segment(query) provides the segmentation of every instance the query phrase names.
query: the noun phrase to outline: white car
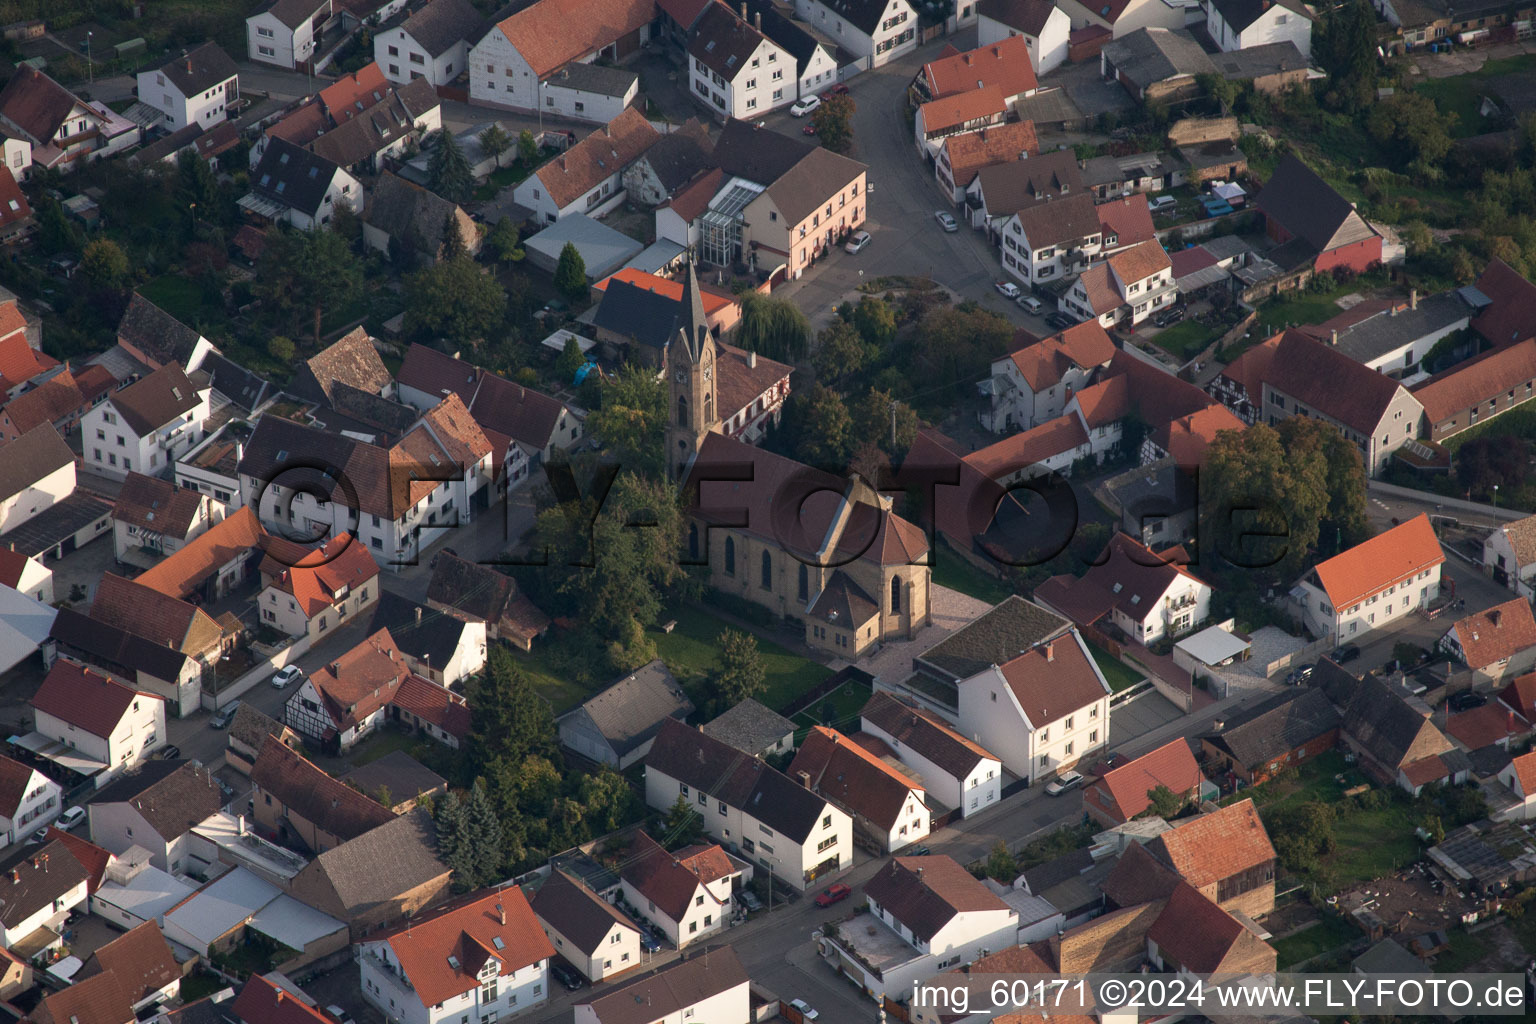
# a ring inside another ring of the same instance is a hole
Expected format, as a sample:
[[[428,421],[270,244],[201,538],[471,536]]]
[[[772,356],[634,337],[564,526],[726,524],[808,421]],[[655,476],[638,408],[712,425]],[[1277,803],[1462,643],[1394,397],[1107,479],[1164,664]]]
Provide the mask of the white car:
[[[303,676],[302,670],[295,665],[289,665],[279,670],[271,679],[271,685],[277,689],[282,689]]]
[[[953,215],[944,211],[935,211],[935,219],[944,231],[948,233],[953,233],[959,231],[959,224]]]
[[[801,1015],[804,1020],[816,1020],[819,1016],[818,1012],[807,1004],[802,1000],[797,998],[790,1001],[790,1006],[797,1010]]]
[[[798,118],[802,117],[815,111],[821,104],[821,100],[816,96],[811,96],[802,99],[793,104],[790,109],[791,116]]]
[[[1031,295],[1021,295],[1017,300],[1017,304],[1032,314],[1037,315],[1041,314],[1044,308],[1043,303],[1038,299]]]
[[[1016,300],[1021,294],[1019,287],[1012,282],[1004,281],[997,281],[994,286],[997,291],[1006,298],[1010,300]]]
[[[1172,209],[1177,206],[1177,198],[1170,196],[1161,196],[1148,200],[1149,211],[1153,213],[1161,213]]]
[[[1081,785],[1084,781],[1084,777],[1078,772],[1069,770],[1060,774],[1056,779],[1047,785],[1045,791],[1048,796],[1059,796]]]
[[[78,806],[73,806],[64,811],[54,823],[55,827],[68,832],[85,820],[87,813],[84,809]]]
[[[341,1006],[334,1004],[326,1006],[326,1012],[339,1024],[354,1024],[350,1015]]]
[[[861,230],[854,233],[845,245],[846,252],[853,254],[860,252],[870,244],[872,240],[872,236],[866,231]]]

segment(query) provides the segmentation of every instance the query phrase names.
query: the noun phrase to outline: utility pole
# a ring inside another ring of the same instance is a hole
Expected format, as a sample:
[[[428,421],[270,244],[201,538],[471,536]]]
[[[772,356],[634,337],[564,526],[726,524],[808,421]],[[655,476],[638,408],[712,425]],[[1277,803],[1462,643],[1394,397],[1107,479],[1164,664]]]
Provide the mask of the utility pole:
[[[91,55],[91,44],[93,32],[88,30],[86,38],[86,52],[88,63],[88,80],[92,85],[94,80],[93,65],[93,61]]]
[[[897,446],[896,435],[896,415],[897,403],[893,400],[890,405],[891,427],[891,447],[893,452]]]

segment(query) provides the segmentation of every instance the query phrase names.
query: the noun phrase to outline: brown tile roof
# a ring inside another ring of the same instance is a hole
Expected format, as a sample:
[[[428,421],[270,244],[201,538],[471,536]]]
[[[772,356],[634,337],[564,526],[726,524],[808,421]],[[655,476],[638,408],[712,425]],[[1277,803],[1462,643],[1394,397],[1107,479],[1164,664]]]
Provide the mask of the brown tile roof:
[[[748,60],[766,38],[732,8],[722,3],[714,3],[707,7],[693,28],[687,50],[689,56],[729,81],[733,81],[746,66]]]
[[[721,946],[707,950],[614,987],[577,1004],[590,1009],[591,1019],[607,1024],[647,1024],[666,1019],[679,1019],[682,1011],[723,993],[748,986],[750,979],[732,946]]]
[[[1297,331],[1286,331],[1282,335],[1271,362],[1265,384],[1368,437],[1375,432],[1388,407],[1402,388],[1400,383],[1350,358],[1331,346],[1314,340]]]
[[[1522,598],[1515,598],[1458,620],[1453,627],[1463,652],[1463,659],[1470,668],[1484,668],[1506,659],[1519,652],[1536,645],[1536,620],[1533,616],[1530,603]]]
[[[1031,388],[1037,392],[1059,384],[1064,373],[1072,367],[1084,370],[1107,365],[1115,355],[1114,343],[1102,326],[1092,320],[1072,326],[1059,333],[1020,348],[1011,353],[1010,358]]]
[[[1198,889],[1275,860],[1276,855],[1262,821],[1251,799],[1245,799],[1215,811],[1173,823],[1175,827],[1154,839],[1148,848],[1176,870],[1185,881]]]
[[[39,1024],[131,1024],[136,1019],[128,986],[122,984],[114,973],[107,972],[80,980],[43,998],[28,1019]]]
[[[390,702],[403,679],[411,674],[404,656],[400,653],[387,629],[380,629],[326,666],[312,673],[310,679],[323,698],[329,715],[339,730],[345,730]]]
[[[997,480],[1050,458],[1088,444],[1088,436],[1079,418],[1074,415],[1063,415],[971,453],[963,461],[990,479]]]
[[[979,170],[983,167],[1020,160],[1022,154],[1034,155],[1038,153],[1039,147],[1033,122],[1027,120],[983,127],[979,130],[948,136],[943,143],[954,185],[962,188],[969,185]]]
[[[1039,729],[1076,712],[1102,697],[1107,697],[1110,691],[1092,660],[1084,651],[1074,631],[1071,635],[1038,645],[999,666],[999,670],[1033,728]]]
[[[1171,262],[1167,253],[1159,242],[1151,240],[1142,242],[1109,257],[1106,262],[1124,284],[1135,283],[1162,271],[1171,269]]]
[[[748,354],[743,350],[721,342],[717,347],[716,376],[717,408],[721,420],[728,420],[741,411],[745,411],[750,419],[755,411],[752,407],[755,400],[782,381],[786,391],[792,367],[760,355],[756,357],[755,366],[749,365]],[[707,309],[709,296],[705,293]]]
[[[23,433],[45,424],[59,424],[84,408],[88,400],[82,391],[75,376],[66,367],[36,386],[6,403],[3,408],[14,429]]]
[[[1476,282],[1476,288],[1491,300],[1491,305],[1471,321],[1471,326],[1496,346],[1504,346],[1536,336],[1536,286],[1500,259],[1492,259]]]
[[[1318,564],[1315,569],[1316,577],[1336,609],[1345,609],[1399,582],[1442,564],[1446,559],[1426,514],[1421,514]]]
[[[473,418],[463,400],[456,394],[449,394],[422,417],[424,427],[430,429],[435,438],[447,452],[453,465],[467,470],[492,453],[492,446],[481,428]]]
[[[93,799],[97,804],[125,803],[131,805],[166,843],[185,835],[193,827],[218,811],[222,803],[221,793],[211,773],[195,761],[155,760],[146,762],[99,789]]]
[[[410,980],[418,998],[429,1007],[480,987],[479,970],[490,958],[497,959],[503,977],[553,957],[556,953],[542,930],[521,887],[511,886],[476,893],[437,909],[418,914],[408,925],[383,936]]]
[[[502,20],[497,26],[513,44],[536,76],[543,77],[570,61],[579,59],[635,31],[653,20],[656,14],[656,0],[541,0]]]
[[[1127,822],[1149,808],[1151,802],[1147,792],[1163,785],[1176,795],[1183,797],[1196,793],[1203,776],[1185,739],[1177,738],[1162,746],[1106,773],[1090,786],[1084,800],[1097,800],[1112,816]]]
[[[1007,110],[1007,102],[1001,89],[994,84],[945,96],[920,105],[919,112],[923,120],[923,129],[928,135],[984,118],[1001,118]]]
[[[885,909],[897,923],[907,926],[918,941],[927,942],[958,914],[968,912],[1009,911],[1008,905],[952,858],[942,855],[925,857],[893,857],[864,887],[865,896]]]
[[[21,225],[31,217],[33,212],[27,199],[9,168],[0,166],[0,229],[15,229],[19,233]]]
[[[393,706],[435,726],[463,742],[469,737],[471,730],[471,712],[465,699],[451,690],[415,675],[409,675],[401,681],[391,700]]]
[[[921,801],[923,794],[922,787],[912,779],[898,772],[864,749],[833,729],[815,726],[803,740],[787,772],[793,778],[799,778],[802,772],[808,774],[813,789],[851,812],[866,818],[887,831],[894,828],[902,818],[908,800],[915,791]],[[926,815],[926,809],[919,803],[919,814]]]
[[[1522,568],[1536,563],[1536,514],[1497,527],[1508,539],[1518,567]]]
[[[868,171],[867,165],[818,146],[767,186],[767,193],[789,227],[801,223]]]
[[[269,794],[284,807],[284,813],[300,817],[344,843],[394,819],[396,815],[390,809],[334,778],[269,734],[263,743],[251,771],[251,783],[262,793]]]
[[[1525,400],[1527,385],[1536,384],[1536,338],[1527,340],[1488,352],[1460,364],[1415,387],[1411,394],[1424,406],[1426,420],[1432,425],[1440,424],[1482,403],[1504,398],[1512,392],[1516,397],[1507,401]]]
[[[874,693],[860,712],[862,718],[958,779],[964,780],[982,760],[998,760],[990,752],[953,729],[950,725],[927,710],[906,703],[882,691]]]
[[[33,768],[4,755],[0,755],[0,815],[14,819],[22,801],[29,791],[29,784],[35,772]]]
[[[193,383],[179,365],[172,363],[161,368],[126,388],[113,394],[108,400],[141,438],[183,417],[197,408],[200,402],[199,391],[206,389],[208,385]]]
[[[38,146],[48,144],[80,101],[75,95],[44,73],[26,65],[19,65],[0,95],[0,115],[14,124]]]
[[[124,481],[113,509],[112,519],[147,531],[184,539],[205,499],[194,489],[176,487],[171,481],[130,472]]]
[[[543,922],[573,943],[584,953],[593,954],[616,926],[635,932],[636,926],[607,901],[562,871],[555,869],[538,890],[531,903],[534,914]]]
[[[562,208],[579,199],[605,179],[622,171],[661,137],[636,108],[627,108],[610,122],[539,168],[535,174],[557,208]],[[544,0],[523,12],[530,13],[552,6],[558,6],[561,0]],[[584,11],[579,20],[585,20],[590,14]],[[634,0],[607,0],[629,3]]]
[[[230,1015],[247,1024],[335,1024],[332,1020],[315,1007],[311,1007],[262,975],[252,975],[229,1008]]]
[[[1038,37],[1043,30],[1051,14],[1057,8],[1048,0],[981,0],[977,8],[980,15],[988,17],[1028,35]]]
[[[1029,159],[984,167],[977,172],[975,184],[979,186],[989,217],[1004,217],[1047,200],[1075,194],[1084,189],[1082,172],[1071,149],[1039,153]]]
[[[62,659],[54,664],[29,704],[37,711],[53,716],[94,736],[105,738],[110,737],[136,700],[161,700],[153,695],[141,693],[87,667]]]
[[[1021,36],[1010,36],[1004,40],[931,62],[924,66],[923,73],[932,96],[944,97],[995,86],[1005,98],[1034,91],[1038,86],[1026,40]]]
[[[353,73],[344,74],[333,84],[319,91],[318,97],[328,113],[337,123],[350,119],[372,105],[381,101],[390,88],[390,84],[376,62],[370,62]]]
[[[117,341],[154,370],[173,363],[186,363],[192,356],[200,337],[199,333],[136,291],[117,327]]]
[[[88,893],[94,895],[105,876],[106,870],[113,858],[113,854],[81,837],[54,827],[50,825],[46,838],[50,842],[56,842],[66,849],[81,866],[87,877]]]
[[[1283,334],[1277,334],[1244,352],[1221,372],[1221,376],[1240,386],[1254,407],[1262,412],[1263,384],[1270,376],[1273,363]]]
[[[806,613],[810,618],[857,631],[878,614],[879,606],[871,596],[841,569],[834,571],[827,583],[815,597]]]
[[[113,974],[133,1002],[149,998],[174,981],[180,979],[181,972],[169,945],[156,922],[147,921],[95,950],[82,972],[88,978],[101,971]]]
[[[337,382],[346,383],[360,390],[377,394],[383,391],[393,381],[365,329],[360,326],[306,361],[305,365],[312,380],[304,382],[306,387],[312,384],[318,388],[322,395],[309,394],[304,397],[331,399],[333,386]]]
[[[433,565],[433,574],[428,586],[427,601],[438,603],[495,627],[499,633],[510,633],[526,642],[548,629],[549,618],[521,594],[515,580],[491,567],[478,564],[445,552],[438,555]]]
[[[50,423],[42,423],[9,442],[0,445],[0,501],[20,493],[52,473],[74,462],[74,455]]]
[[[251,507],[246,504],[226,518],[210,526],[203,534],[159,564],[137,575],[133,582],[167,596],[185,599],[193,594],[212,576],[235,559],[255,553],[267,539],[267,532]]]
[[[1035,249],[1072,243],[1102,233],[1092,196],[1086,193],[1077,192],[1024,207],[1016,213],[1027,243]]]
[[[1530,724],[1536,724],[1536,673],[1528,673],[1515,678],[1498,693],[1500,702],[1512,708]]]
[[[1140,842],[1133,842],[1119,857],[1110,873],[1099,886],[1113,907],[1127,908],[1166,899],[1176,886],[1182,884],[1177,874],[1161,863]]]
[[[1167,451],[1179,467],[1190,467],[1203,465],[1205,453],[1220,432],[1228,430],[1243,431],[1246,425],[1224,405],[1213,405],[1205,409],[1175,419],[1162,426],[1155,426],[1150,435],[1153,441]]]
[[[90,611],[91,618],[193,656],[201,655],[218,643],[223,629],[206,613],[185,601],[133,580],[106,573],[99,581]]]
[[[1110,266],[1103,261],[1092,265],[1080,275],[1077,284],[1084,292],[1088,309],[1096,316],[1100,316],[1117,308],[1122,304],[1121,296],[1110,271]]]
[[[1151,241],[1156,237],[1150,211],[1144,196],[1133,195],[1113,199],[1097,205],[1096,210],[1107,244],[1110,235],[1117,236],[1116,246],[1126,246]],[[1129,280],[1139,280],[1141,277],[1130,277]],[[1117,273],[1126,274],[1116,267]]]
[[[1052,577],[1036,588],[1035,599],[1068,615],[1083,625],[1091,624],[1117,608],[1133,621],[1141,622],[1162,612],[1161,599],[1180,578],[1197,579],[1176,560],[1174,552],[1157,553],[1125,534],[1116,532],[1111,538],[1102,555],[1080,579],[1064,574]]]
[[[1524,735],[1529,731],[1529,725],[1507,707],[1499,703],[1491,703],[1463,712],[1447,712],[1444,733],[1458,741],[1468,750],[1478,750],[1496,743],[1503,745],[1512,738]]]
[[[681,855],[670,853],[643,831],[638,833],[621,874],[622,879],[673,921],[681,921],[701,886],[721,876],[708,871],[698,872],[685,863]],[[719,901],[706,890],[706,903],[715,904]],[[700,863],[709,863],[707,857]],[[708,849],[719,851],[717,846]]]
[[[417,79],[405,85],[386,89],[383,98],[362,110],[337,119],[339,123],[308,143],[308,150],[339,167],[346,168],[372,160],[384,150],[411,135],[416,129],[421,115],[440,103],[431,84],[425,79]]]

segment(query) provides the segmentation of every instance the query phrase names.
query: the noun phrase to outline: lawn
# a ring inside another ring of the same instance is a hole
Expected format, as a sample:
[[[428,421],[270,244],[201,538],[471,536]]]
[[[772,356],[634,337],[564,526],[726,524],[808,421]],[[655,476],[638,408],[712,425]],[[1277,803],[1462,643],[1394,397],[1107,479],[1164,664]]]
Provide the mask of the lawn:
[[[850,681],[806,709],[794,715],[792,720],[802,729],[808,731],[811,726],[824,725],[836,728],[846,733],[858,731],[860,712],[871,696],[870,688],[859,683]],[[797,730],[797,742],[804,735]]]
[[[528,176],[532,169],[524,166],[521,160],[515,160],[510,164],[493,170],[485,183],[476,186],[474,190],[474,199],[481,201],[492,201],[502,189],[518,184]],[[545,154],[541,154],[541,163]]]
[[[1362,937],[1362,933],[1339,916],[1328,915],[1306,929],[1286,938],[1277,940],[1272,943],[1277,953],[1277,964],[1282,971],[1294,965],[1349,944]]]
[[[1149,339],[1153,344],[1163,349],[1183,362],[1190,360],[1218,337],[1218,332],[1206,325],[1194,320],[1186,320],[1159,332]]]
[[[421,744],[421,740],[413,734],[393,728],[388,728],[376,732],[346,754],[353,767],[360,767],[395,751],[399,751],[410,754]]]
[[[549,703],[554,714],[558,716],[575,707],[597,692],[571,679],[568,674],[556,668],[550,645],[536,643],[532,653],[513,650],[513,654],[537,691]]]
[[[1101,671],[1114,692],[1119,692],[1141,682],[1144,676],[1100,647],[1090,643],[1089,649]]]
[[[1259,309],[1259,329],[1255,332],[1260,338],[1267,337],[1289,325],[1298,324],[1317,324],[1328,320],[1342,312],[1335,300],[1341,295],[1358,289],[1351,287],[1327,293],[1318,293],[1307,291],[1292,292],[1264,303]]]
[[[210,300],[210,296],[201,285],[181,275],[168,274],[147,282],[138,289],[145,297],[179,319],[191,325],[220,321],[227,318],[222,305]]]
[[[1484,96],[1497,96],[1498,90],[1497,83],[1491,80],[1504,75],[1536,69],[1536,59],[1529,55],[1508,58],[1488,61],[1478,70],[1469,74],[1428,80],[1416,86],[1415,91],[1432,99],[1442,113],[1454,114],[1457,120],[1451,131],[1454,137],[1467,137],[1498,128],[1500,117],[1486,118],[1479,113]]]
[[[995,605],[1013,594],[1012,588],[1004,581],[984,571],[951,552],[936,552],[932,574],[932,583]]]
[[[675,617],[677,624],[670,634],[654,631],[651,635],[660,656],[679,680],[688,686],[697,687],[716,666],[717,650],[716,640],[721,632],[734,626],[699,609],[686,606],[663,614],[663,620]],[[776,710],[782,708],[832,675],[831,669],[800,656],[771,641],[758,636],[758,645],[766,673],[767,688],[759,699],[765,705]]]
[[[1479,938],[1463,932],[1451,933],[1449,938],[1450,948],[1444,952],[1437,955],[1433,966],[1436,973],[1445,974],[1461,973],[1488,954],[1487,945]]]

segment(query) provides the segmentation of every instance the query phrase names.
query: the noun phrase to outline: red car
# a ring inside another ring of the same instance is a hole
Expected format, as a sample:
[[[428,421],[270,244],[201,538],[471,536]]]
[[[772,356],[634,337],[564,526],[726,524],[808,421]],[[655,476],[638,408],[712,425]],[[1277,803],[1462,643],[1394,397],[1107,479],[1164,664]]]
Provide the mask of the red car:
[[[816,904],[821,907],[829,907],[849,897],[852,893],[850,887],[841,883],[837,883],[822,891],[815,899]]]
[[[820,98],[824,101],[838,95],[849,95],[849,87],[844,84],[839,83],[830,87],[820,94]]]
[[[815,136],[817,133],[815,126],[812,124],[808,124],[802,128],[802,134],[808,136]]]

